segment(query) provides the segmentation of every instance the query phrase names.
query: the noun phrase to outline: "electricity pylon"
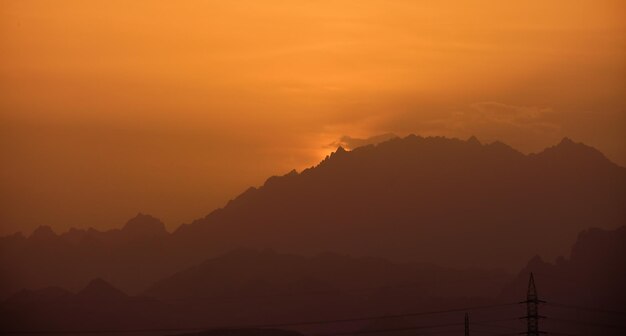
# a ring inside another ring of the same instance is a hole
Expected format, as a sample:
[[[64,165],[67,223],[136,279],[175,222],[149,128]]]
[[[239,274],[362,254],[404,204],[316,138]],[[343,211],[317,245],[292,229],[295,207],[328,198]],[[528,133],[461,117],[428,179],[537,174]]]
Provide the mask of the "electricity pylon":
[[[526,301],[521,302],[526,303],[527,309],[527,314],[523,318],[527,320],[527,330],[525,334],[528,336],[538,336],[541,334],[545,334],[545,332],[539,330],[539,319],[544,318],[546,316],[541,316],[538,311],[538,307],[540,303],[545,303],[545,301],[539,299],[535,285],[533,273],[531,271],[528,287],[527,293],[527,297]]]

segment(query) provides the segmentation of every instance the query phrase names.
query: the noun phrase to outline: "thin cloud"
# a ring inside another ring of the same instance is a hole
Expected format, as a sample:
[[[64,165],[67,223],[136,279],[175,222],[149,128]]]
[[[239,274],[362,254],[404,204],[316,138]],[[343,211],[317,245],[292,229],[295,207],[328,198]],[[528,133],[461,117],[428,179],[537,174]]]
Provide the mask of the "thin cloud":
[[[345,135],[338,140],[330,144],[329,147],[335,148],[340,146],[350,150],[356,148],[379,143],[392,139],[399,137],[393,133],[385,133],[366,138],[355,138]]]

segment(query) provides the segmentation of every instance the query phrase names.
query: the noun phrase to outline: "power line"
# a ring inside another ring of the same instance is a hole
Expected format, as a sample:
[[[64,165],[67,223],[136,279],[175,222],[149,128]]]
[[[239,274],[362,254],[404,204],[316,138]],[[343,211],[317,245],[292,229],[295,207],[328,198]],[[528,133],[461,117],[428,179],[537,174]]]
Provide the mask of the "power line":
[[[450,323],[448,324],[429,325],[423,326],[416,326],[406,327],[390,328],[370,330],[360,330],[349,332],[345,332],[328,334],[324,334],[312,335],[315,336],[342,336],[349,335],[366,334],[370,334],[386,332],[397,331],[401,331],[416,330],[437,328],[446,327],[459,326],[465,323]],[[444,333],[442,332],[434,332],[437,333]],[[450,332],[449,330],[444,332]]]
[[[503,329],[510,330],[517,330],[517,328],[509,327],[511,326],[506,326],[491,324],[483,322],[473,322],[472,325],[476,325],[482,327],[486,327]],[[487,321],[490,322],[499,322],[504,321],[519,320],[519,318],[514,318],[516,319],[501,320]]]
[[[514,306],[529,302],[535,304],[544,302],[537,298],[533,280],[531,275],[527,300],[523,302],[519,302],[485,305],[410,313],[392,314],[336,319],[291,322],[253,325],[245,325],[225,327],[203,327],[161,328],[121,329],[97,330],[44,330],[22,331],[5,331],[0,334],[44,335],[49,334],[100,334],[111,333],[124,334],[158,332],[181,332],[211,330],[256,329],[279,328],[331,324],[399,318],[442,314]],[[429,325],[354,331],[315,335],[316,336],[337,336],[380,333],[385,332],[413,330],[420,330],[458,326],[465,323],[449,323],[445,324]],[[481,330],[481,327],[496,328],[515,330],[515,328],[488,323],[518,320],[518,318],[503,319],[472,322],[478,327],[477,333],[489,333],[497,335],[518,335],[523,333],[496,334],[496,331]],[[551,321],[568,323],[626,331],[626,326],[614,325],[586,321],[551,318]],[[614,314],[626,315],[626,312],[598,308],[555,303],[545,303],[548,305],[556,307]],[[409,287],[405,286],[386,286],[349,290],[336,290],[324,292],[341,292],[382,289],[386,288]],[[549,332],[554,335],[573,336],[584,336],[572,334]],[[539,317],[535,310],[528,312],[527,317]],[[434,334],[443,332],[428,332],[425,334]]]
[[[557,318],[550,318],[551,321],[563,322],[575,324],[584,325],[595,327],[606,328],[621,330],[626,331],[626,325],[622,326],[618,325],[606,324],[594,322],[585,321],[577,320],[573,320]]]
[[[594,307],[589,307],[574,305],[565,304],[559,303],[549,302],[545,304],[556,307],[568,308],[571,309],[587,311],[603,313],[611,314],[626,315],[626,311],[620,311]]]
[[[472,329],[472,334],[477,333],[484,333],[489,334],[492,336],[505,336],[520,335],[520,332],[506,333],[500,333],[495,331],[479,330]]]
[[[88,330],[60,331],[47,330],[29,331],[19,331],[5,332],[12,334],[57,334],[62,333],[73,334],[77,334],[81,333],[86,334],[119,333],[132,333],[153,332],[166,331],[164,332],[187,331],[192,331],[214,329],[260,328],[258,329],[267,328],[292,327],[299,326],[316,325],[342,323],[395,318],[406,317],[410,317],[441,314],[456,312],[478,310],[496,308],[515,305],[519,303],[506,303],[500,304],[476,306],[450,309],[444,310],[417,312],[413,313],[392,314],[352,318],[308,321],[269,324],[222,327],[174,328],[158,328],[132,329]]]

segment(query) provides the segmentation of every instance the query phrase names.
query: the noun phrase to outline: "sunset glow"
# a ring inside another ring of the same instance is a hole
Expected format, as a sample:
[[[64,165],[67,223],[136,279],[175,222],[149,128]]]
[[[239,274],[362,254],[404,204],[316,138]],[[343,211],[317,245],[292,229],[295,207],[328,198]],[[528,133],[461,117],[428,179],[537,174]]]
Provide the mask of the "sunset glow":
[[[251,185],[261,185],[266,177],[315,165],[327,155],[342,136],[365,138],[383,133],[437,135],[465,138],[475,134],[482,142],[501,140],[528,153],[555,144],[565,135],[597,147],[618,164],[626,165],[626,67],[625,2],[606,0],[562,1],[393,1],[371,0],[310,1],[254,0],[220,1],[22,1],[2,1],[0,8],[0,172],[2,233],[29,232],[40,224],[51,224],[58,232],[74,227],[114,228],[139,211],[158,215],[171,230],[224,204]]]

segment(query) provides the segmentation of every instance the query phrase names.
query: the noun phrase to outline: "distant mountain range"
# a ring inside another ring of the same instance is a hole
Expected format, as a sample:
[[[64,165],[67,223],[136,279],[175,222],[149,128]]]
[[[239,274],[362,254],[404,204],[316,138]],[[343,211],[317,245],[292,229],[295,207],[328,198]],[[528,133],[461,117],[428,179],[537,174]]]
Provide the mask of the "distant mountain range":
[[[257,250],[238,250],[210,259],[158,281],[140,296],[129,296],[102,279],[94,279],[76,293],[55,287],[32,290],[22,290],[0,303],[0,331],[27,331],[126,330],[161,329],[171,335],[178,332],[218,328],[204,335],[236,335],[293,335],[277,329],[263,334],[256,325],[271,325],[277,322],[329,320],[354,317],[442,310],[463,307],[501,307],[495,310],[472,311],[474,321],[490,319],[506,321],[501,327],[516,330],[525,306],[514,304],[524,299],[530,271],[534,273],[540,298],[549,302],[540,308],[549,318],[542,325],[553,331],[585,331],[584,335],[617,335],[626,301],[626,270],[626,225],[614,230],[589,229],[581,233],[567,258],[560,257],[556,263],[548,263],[537,257],[532,258],[517,276],[486,270],[456,270],[421,264],[399,264],[376,258],[357,258],[328,253],[312,257]],[[416,325],[414,319],[374,320],[331,327],[363,331]],[[428,324],[459,322],[463,312],[428,316]],[[582,317],[590,325],[558,324]],[[592,310],[591,314],[569,309],[567,305]],[[601,307],[603,314],[593,313],[593,307]],[[604,325],[613,326],[613,330],[603,330]],[[222,329],[230,326],[242,326],[237,329]],[[305,335],[306,329],[296,326]]]
[[[340,147],[318,165],[306,170],[268,179],[262,187],[249,189],[223,207],[169,234],[159,220],[147,215],[137,215],[121,229],[104,232],[74,229],[59,235],[44,227],[38,229],[30,236],[14,235],[0,239],[0,270],[7,275],[0,278],[0,295],[4,297],[22,288],[38,288],[51,285],[77,290],[91,279],[102,277],[131,294],[142,293],[153,283],[210,258],[239,248],[268,249],[303,255],[314,255],[326,251],[357,256],[374,256],[397,262],[433,263],[445,267],[499,268],[516,271],[533,256],[539,254],[550,260],[567,252],[578,232],[592,226],[610,229],[626,224],[626,169],[611,162],[595,149],[568,139],[537,154],[525,155],[499,142],[483,145],[474,137],[466,141],[438,137],[426,138],[413,135],[347,151]]]
[[[595,228],[582,231],[571,251],[569,258],[559,257],[554,263],[545,261],[537,255],[521,270],[516,280],[504,289],[502,295],[513,299],[521,290],[526,289],[529,275],[532,271],[541,287],[540,294],[548,301],[597,307],[603,307],[607,309],[622,310],[626,307],[626,263],[626,225],[613,230],[607,231]]]
[[[393,263],[384,259],[367,257],[356,258],[332,253],[326,253],[311,257],[300,256],[275,252],[271,250],[237,250],[217,257],[208,259],[202,263],[160,280],[150,287],[143,295],[166,301],[184,300],[197,298],[221,300],[246,300],[258,298],[263,299],[274,296],[284,297],[306,294],[313,296],[317,295],[338,296],[379,291],[390,288],[409,288],[415,292],[428,292],[428,296],[447,297],[458,297],[467,295],[483,297],[492,297],[498,294],[493,288],[500,288],[511,280],[511,275],[502,271],[475,269],[465,269],[461,270],[445,268],[429,264],[403,263]]]

